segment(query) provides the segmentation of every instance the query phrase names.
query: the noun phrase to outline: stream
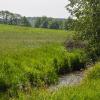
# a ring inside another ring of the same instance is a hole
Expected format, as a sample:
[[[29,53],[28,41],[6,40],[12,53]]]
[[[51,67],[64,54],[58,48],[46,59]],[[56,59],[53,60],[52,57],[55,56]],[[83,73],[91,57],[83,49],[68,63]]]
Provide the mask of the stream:
[[[65,86],[69,86],[76,85],[80,83],[84,77],[84,71],[78,71],[68,74],[64,75],[60,77],[57,85],[52,85],[48,88],[51,90],[56,90],[60,88],[61,87]]]

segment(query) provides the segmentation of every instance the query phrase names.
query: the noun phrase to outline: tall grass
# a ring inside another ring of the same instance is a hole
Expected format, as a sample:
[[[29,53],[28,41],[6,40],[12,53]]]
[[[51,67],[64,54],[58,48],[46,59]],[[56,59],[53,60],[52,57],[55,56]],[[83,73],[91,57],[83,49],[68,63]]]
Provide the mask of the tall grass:
[[[22,51],[11,53],[12,54],[7,53],[6,55],[2,55],[0,61],[0,66],[2,70],[0,72],[0,77],[1,83],[6,84],[5,86],[9,86],[10,88],[14,86],[14,87],[19,86],[20,89],[20,86],[28,85],[28,83],[32,85],[33,86],[40,86],[53,84],[57,82],[58,76],[56,75],[62,74],[63,71],[67,72],[66,73],[76,69],[82,69],[80,68],[84,67],[85,59],[84,53],[75,51],[72,53],[67,52],[62,46],[53,45],[49,45],[49,46],[28,50],[30,49],[26,49]],[[77,62],[77,66],[75,65]]]
[[[56,91],[50,91],[42,89],[38,90],[32,90],[32,93],[28,95],[23,94],[25,93],[19,92],[19,100],[25,100],[23,99],[32,100],[99,100],[100,98],[100,63],[97,63],[94,67],[86,71],[84,80],[83,80],[81,84],[77,86],[65,87],[60,88]],[[16,100],[15,98],[14,100]]]
[[[18,95],[18,91],[26,91],[31,90],[30,88],[40,87],[44,87],[48,86],[52,84],[56,84],[58,80],[58,75],[69,72],[75,70],[79,70],[82,68],[84,68],[84,65],[87,59],[86,55],[83,51],[79,50],[73,50],[72,52],[68,52],[64,47],[63,44],[66,38],[68,38],[68,36],[73,34],[73,31],[72,33],[70,32],[68,33],[64,31],[58,30],[40,29],[23,27],[6,25],[0,25],[0,93],[6,94],[11,97],[16,96]]]

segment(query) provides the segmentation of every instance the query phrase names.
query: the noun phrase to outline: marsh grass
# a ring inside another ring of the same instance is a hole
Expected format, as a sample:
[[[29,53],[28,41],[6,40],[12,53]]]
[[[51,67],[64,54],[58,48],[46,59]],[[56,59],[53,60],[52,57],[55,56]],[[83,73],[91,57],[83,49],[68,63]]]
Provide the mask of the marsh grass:
[[[25,92],[29,91],[33,88],[38,87],[46,88],[50,85],[52,84],[56,84],[58,80],[58,76],[61,74],[73,71],[74,70],[79,70],[84,67],[85,64],[87,59],[86,54],[81,50],[73,50],[72,52],[68,52],[63,45],[64,41],[71,35],[74,33],[72,32],[68,32],[61,30],[38,29],[34,28],[20,27],[18,26],[4,25],[0,25],[0,88],[1,92],[7,98],[12,97],[10,98],[16,97],[20,97],[21,99],[19,100],[22,100],[21,96],[18,95],[21,95],[19,91],[21,91]]]
[[[19,100],[24,100],[26,98],[27,98],[26,100],[99,100],[100,98],[100,63],[98,63],[91,68],[86,71],[85,74],[84,80],[82,81],[80,85],[72,86],[68,87],[64,87],[57,89],[59,90],[53,91],[43,89],[37,90],[33,90],[31,94],[29,95],[25,95],[24,93],[20,92],[19,93]],[[15,98],[14,100],[16,100]]]

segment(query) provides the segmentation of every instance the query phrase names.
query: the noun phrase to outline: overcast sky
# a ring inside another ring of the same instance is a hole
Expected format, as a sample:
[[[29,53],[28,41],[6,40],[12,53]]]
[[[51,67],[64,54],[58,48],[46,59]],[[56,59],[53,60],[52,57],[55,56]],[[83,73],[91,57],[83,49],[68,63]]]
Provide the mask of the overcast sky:
[[[24,16],[32,16],[30,17],[37,16],[45,16],[43,15],[50,17],[63,18],[67,18],[68,14],[69,15],[65,8],[65,7],[68,2],[68,0],[0,0],[0,10],[8,10],[12,12],[20,14]]]

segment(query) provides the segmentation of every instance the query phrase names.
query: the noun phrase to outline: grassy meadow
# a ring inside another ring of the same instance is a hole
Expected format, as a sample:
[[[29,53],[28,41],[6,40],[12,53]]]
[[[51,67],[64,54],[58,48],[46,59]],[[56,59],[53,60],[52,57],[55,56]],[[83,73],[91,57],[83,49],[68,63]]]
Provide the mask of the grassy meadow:
[[[22,48],[34,48],[39,47],[45,45],[56,43],[61,43],[59,44],[63,43],[67,36],[73,32],[67,32],[67,35],[65,31],[59,30],[42,29],[36,28],[30,28],[17,26],[1,25],[0,26],[0,46],[1,50],[3,47],[4,49],[11,48],[15,49]]]
[[[47,87],[52,84],[57,84],[59,76],[59,75],[83,68],[87,60],[87,57],[84,51],[80,50],[74,50],[70,52],[64,47],[64,43],[66,39],[71,38],[74,33],[75,32],[69,31],[59,30],[41,29],[25,27],[6,25],[0,25],[0,98],[4,100],[14,100],[15,98],[19,100],[66,100],[67,97],[67,100],[94,100],[94,97],[97,96],[96,100],[100,100],[98,98],[100,97],[99,92],[100,87],[99,86],[100,82],[99,77],[100,77],[99,73],[100,71],[99,64],[96,65],[95,69],[91,69],[93,70],[86,73],[90,73],[89,74],[83,82],[82,85],[73,87],[66,87],[62,88],[57,91],[53,92],[46,90]],[[39,90],[38,89],[39,87],[44,88]],[[94,73],[94,71],[96,73],[96,77]],[[27,95],[24,94],[26,93]]]

